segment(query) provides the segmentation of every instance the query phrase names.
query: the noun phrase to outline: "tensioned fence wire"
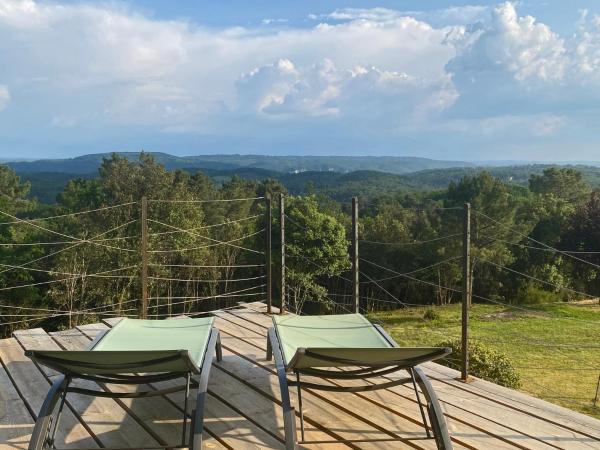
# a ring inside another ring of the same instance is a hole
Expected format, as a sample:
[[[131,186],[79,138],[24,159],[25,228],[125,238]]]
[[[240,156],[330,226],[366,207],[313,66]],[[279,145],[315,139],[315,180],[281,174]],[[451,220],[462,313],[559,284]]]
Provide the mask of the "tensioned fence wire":
[[[107,212],[112,215],[115,210],[137,206],[139,202],[129,202],[86,210],[43,217],[20,218],[2,210],[0,214],[11,219],[0,224],[0,226],[21,226],[34,229],[38,235],[45,234],[58,238],[51,240],[0,242],[0,250],[10,251],[15,248],[49,248],[42,255],[24,262],[14,261],[7,263],[0,262],[0,275],[15,271],[31,274],[30,281],[0,285],[0,330],[69,317],[88,316],[138,316],[142,298],[128,296],[111,299],[98,306],[76,308],[60,306],[54,307],[36,307],[30,304],[23,305],[14,299],[22,289],[52,290],[55,285],[62,286],[66,283],[88,283],[95,279],[102,279],[127,282],[137,290],[140,276],[140,247],[135,243],[133,248],[115,244],[141,240],[141,235],[134,233],[123,235],[122,230],[128,230],[139,221],[138,216],[104,231],[81,237],[60,229],[62,221]],[[161,240],[170,236],[183,235],[207,244],[176,248],[151,248],[147,251],[149,256],[155,253],[162,258],[157,263],[151,262],[148,267],[159,272],[147,274],[151,284],[163,282],[186,285],[210,285],[213,292],[204,292],[200,288],[192,295],[177,295],[177,289],[169,288],[168,295],[154,295],[149,298],[152,315],[162,317],[178,313],[177,308],[182,307],[182,311],[194,314],[211,306],[220,307],[219,301],[224,299],[230,302],[265,300],[265,261],[208,261],[187,259],[181,255],[200,250],[212,252],[223,247],[264,259],[264,252],[243,243],[254,243],[266,230],[259,229],[227,239],[212,236],[211,232],[233,226],[244,228],[247,223],[260,222],[263,215],[253,213],[245,217],[224,218],[221,222],[204,224],[187,229],[152,218],[146,219],[164,230],[149,234],[149,238]],[[72,251],[89,246],[130,254],[134,264],[83,272],[61,269],[52,266],[57,257],[70,256]],[[168,203],[174,208],[192,207],[197,208],[215,203],[252,202],[260,201],[262,197],[206,200],[149,200],[148,203]],[[212,278],[189,275],[194,271],[210,271],[219,275],[228,272],[223,278]],[[168,300],[169,315],[164,314],[160,300]],[[3,292],[14,292],[12,299],[1,297]],[[73,221],[69,221],[69,230],[74,228]],[[240,289],[233,286],[249,285]],[[56,303],[51,301],[45,304],[52,305]],[[47,279],[34,279],[43,276]],[[76,301],[78,305],[86,302]]]
[[[580,357],[579,351],[594,351],[599,348],[595,331],[569,342],[554,335],[550,335],[513,326],[508,328],[500,334],[493,334],[492,330],[485,333],[476,327],[470,330],[470,341],[502,350],[510,354],[510,348],[529,349],[530,353],[541,356],[529,361],[518,359],[512,364],[521,376],[526,390],[547,399],[581,410],[590,407],[595,393],[600,373],[600,355],[594,362]],[[396,336],[417,331],[429,343],[460,339],[460,317],[448,323],[443,323],[446,319],[435,319],[429,324],[422,318],[427,309],[435,309],[435,305],[418,304],[403,296],[391,291],[386,282],[397,282],[402,279],[413,284],[454,294],[453,303],[461,302],[462,288],[444,284],[435,279],[434,269],[447,265],[456,265],[460,282],[462,255],[454,255],[410,270],[398,270],[378,261],[377,252],[372,251],[370,258],[360,257],[360,296],[361,306],[372,305],[376,311],[383,303],[389,309],[399,309],[406,312],[406,320],[395,323],[387,321],[383,312],[370,315],[371,319],[378,320]],[[553,308],[572,304],[564,301],[554,301],[531,305],[510,303],[500,298],[481,295],[476,288],[471,296],[477,302],[501,308],[490,313],[482,319],[492,325],[501,320],[514,320],[517,325],[522,317],[538,319],[542,327],[555,327],[560,330],[569,327],[587,327],[594,331],[600,322],[586,319],[570,313],[564,313]],[[472,212],[490,221],[478,227],[479,236],[493,242],[563,255],[576,263],[600,269],[599,265],[581,258],[586,255],[594,255],[600,253],[581,250],[559,249],[525,234],[477,210]],[[472,258],[474,262],[488,265],[516,277],[522,277],[535,282],[552,292],[565,292],[580,298],[597,299],[599,295],[593,295],[580,288],[565,285],[517,270],[476,253]],[[388,251],[421,245],[437,245],[453,239],[462,242],[462,232],[450,232],[444,235],[404,241],[393,241],[370,239],[359,239],[358,243],[384,249]],[[324,302],[335,305],[338,312],[354,312],[354,296],[352,292],[352,280],[341,274],[331,276],[340,282],[341,288],[326,293]],[[573,386],[580,381],[585,384],[585,395],[578,395],[560,386],[549,384],[543,379],[536,378],[536,374],[556,376],[560,374]],[[312,258],[301,255],[287,256],[316,266],[327,261],[328,257]],[[460,359],[454,355],[446,363],[456,369],[460,369]],[[409,324],[416,319],[423,324],[416,330],[404,327],[403,322]],[[530,243],[514,242],[505,236],[512,233]],[[544,360],[543,355],[552,352],[557,361]],[[489,232],[491,228],[501,229],[501,235],[494,236]],[[286,219],[305,231],[307,230],[286,215]],[[426,208],[414,208],[415,211],[432,211]],[[373,287],[371,293],[364,292],[367,286]],[[511,317],[509,311],[513,311],[518,315]],[[483,244],[481,239],[473,245]]]
[[[105,316],[117,314],[128,315],[138,307],[124,309],[119,306],[116,314],[112,303],[89,307],[81,299],[69,301],[70,307],[61,306],[49,308],[28,304],[22,305],[18,300],[24,290],[39,288],[53,290],[68,283],[90,283],[85,280],[111,280],[115,282],[134,279],[137,275],[130,273],[137,266],[131,265],[86,271],[76,271],[47,266],[55,261],[57,256],[69,255],[69,251],[79,251],[87,247],[101,248],[108,252],[115,251],[119,253],[135,253],[137,250],[117,245],[110,245],[109,242],[122,242],[132,239],[132,236],[116,236],[112,234],[128,228],[135,223],[138,219],[128,220],[92,236],[81,237],[54,229],[64,227],[64,221],[74,217],[78,219],[91,216],[97,218],[99,213],[109,212],[112,216],[115,210],[123,210],[136,204],[136,201],[114,205],[110,205],[87,210],[34,218],[21,218],[1,210],[0,214],[13,220],[0,223],[0,226],[21,227],[35,230],[36,233],[58,237],[56,241],[42,241],[26,242],[20,241],[2,242],[0,246],[0,255],[17,248],[48,248],[63,247],[48,252],[43,250],[42,255],[21,263],[11,258],[11,264],[0,263],[0,274],[5,281],[0,287],[0,333],[15,326],[29,325],[34,322],[41,323],[48,320],[67,317],[96,316]],[[9,283],[11,276],[7,272],[19,272],[21,282]],[[40,300],[51,304],[55,303],[47,298]],[[89,234],[85,228],[80,231]],[[12,297],[5,297],[10,292]],[[39,264],[47,264],[41,268]],[[22,232],[15,235],[22,236]]]
[[[222,203],[226,206],[234,203],[246,204],[246,215],[228,216],[228,211],[224,212],[225,216],[216,222],[189,226],[149,216],[148,223],[156,229],[149,231],[149,237],[154,240],[154,247],[148,250],[149,262],[149,317],[161,318],[179,314],[191,315],[200,314],[204,311],[230,307],[246,301],[264,301],[266,297],[266,253],[258,246],[267,231],[262,224],[264,213],[257,212],[257,206],[265,197],[249,197],[245,198],[219,199],[168,200],[152,199],[149,203],[173,204],[182,211],[193,211],[199,208],[211,208],[214,203]],[[168,241],[161,241],[165,237],[183,239],[182,244],[174,246]]]

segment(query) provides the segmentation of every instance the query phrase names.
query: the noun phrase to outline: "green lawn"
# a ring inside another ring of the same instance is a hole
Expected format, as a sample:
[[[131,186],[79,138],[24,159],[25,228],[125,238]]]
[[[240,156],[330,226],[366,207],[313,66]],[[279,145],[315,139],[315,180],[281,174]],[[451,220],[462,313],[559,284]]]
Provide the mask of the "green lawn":
[[[536,312],[528,312],[487,305],[474,305],[470,312],[470,329],[471,337],[508,355],[521,377],[522,385],[521,390],[548,401],[600,418],[600,399],[597,407],[592,406],[600,371],[600,307],[596,304],[587,306],[554,305],[541,307],[535,306]],[[461,305],[434,307],[440,317],[429,321],[422,317],[426,308],[411,308],[369,314],[370,319],[383,325],[401,345],[434,345],[448,338],[460,338],[461,322]]]

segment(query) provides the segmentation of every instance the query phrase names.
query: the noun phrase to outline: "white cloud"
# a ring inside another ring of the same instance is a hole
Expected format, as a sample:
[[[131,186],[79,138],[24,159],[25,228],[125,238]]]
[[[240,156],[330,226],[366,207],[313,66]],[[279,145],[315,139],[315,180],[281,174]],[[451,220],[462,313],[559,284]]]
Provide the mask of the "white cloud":
[[[473,83],[482,77],[487,80],[488,74],[504,74],[521,82],[540,81],[555,81],[563,78],[568,63],[564,41],[546,25],[538,22],[531,16],[519,17],[512,3],[504,3],[493,10],[490,23],[476,28],[470,33],[466,34],[463,42],[455,40],[455,44],[459,46],[459,54],[449,62],[448,69],[458,78],[466,78]]]
[[[288,21],[287,19],[281,18],[275,18],[277,19],[270,18],[266,18],[261,20],[261,24],[265,25],[278,24],[287,23]]]
[[[345,21],[364,20],[381,22],[386,21],[394,21],[407,16],[400,11],[379,7],[375,8],[346,8],[338,9],[325,16],[330,19],[341,21]]]
[[[600,16],[594,16],[589,20],[587,11],[583,11],[581,19],[575,39],[574,47],[573,70],[581,76],[582,80],[587,81],[600,81]]]
[[[2,85],[0,85],[0,111],[1,111],[6,108],[10,100],[10,93],[7,87]]]
[[[324,20],[328,19],[336,21],[351,21],[362,20],[380,22],[391,22],[396,21],[402,18],[410,17],[415,18],[433,25],[438,26],[469,24],[482,20],[490,15],[490,7],[481,5],[464,5],[426,11],[403,11],[380,7],[370,8],[343,8],[337,9],[331,13],[323,15],[310,15],[308,19],[315,20]]]
[[[101,127],[129,125],[154,126],[166,130],[196,130],[203,133],[228,127],[226,123],[230,118],[248,111],[249,103],[256,103],[254,110],[264,114],[321,116],[336,114],[340,106],[329,104],[335,100],[349,110],[348,95],[336,92],[351,82],[350,72],[356,67],[377,67],[381,80],[370,89],[379,89],[380,107],[385,107],[385,86],[393,90],[392,73],[407,73],[416,78],[444,78],[444,65],[454,50],[442,41],[448,30],[431,28],[427,23],[408,17],[397,17],[386,23],[376,20],[351,20],[336,24],[320,23],[309,29],[245,28],[209,29],[188,22],[154,20],[114,5],[38,3],[31,1],[0,0],[0,64],[5,70],[3,74],[16,91],[35,92],[37,103],[29,95],[19,96],[22,109],[34,108],[39,123],[55,126],[94,124]],[[298,74],[286,74],[286,60],[302,68]],[[429,102],[428,84],[419,87]],[[257,67],[260,73],[252,74],[252,69]],[[281,61],[270,68],[272,61]],[[245,72],[246,80],[239,78]]]
[[[0,84],[0,110],[4,110],[0,132],[32,136],[31,127],[52,129],[56,134],[68,126],[69,138],[93,128],[104,133],[136,127],[153,132],[205,135],[231,135],[243,142],[247,132],[267,140],[273,132],[273,121],[300,129],[299,136],[327,135],[331,142],[350,131],[384,141],[392,149],[402,135],[412,142],[441,139],[432,132],[453,133],[474,140],[511,134],[533,139],[560,136],[583,110],[588,119],[598,113],[600,86],[600,18],[582,16],[575,36],[564,38],[531,16],[520,16],[514,3],[504,3],[495,7],[472,5],[428,11],[409,12],[383,8],[344,8],[314,19],[313,27],[276,26],[287,19],[266,19],[256,27],[209,28],[182,20],[169,21],[150,18],[116,3],[64,3],[0,0],[0,64],[4,86]]]
[[[285,59],[257,68],[242,76],[238,84],[239,97],[243,103],[242,108],[273,118],[292,117],[304,118],[330,116],[358,128],[378,126],[395,129],[424,122],[450,106],[456,98],[457,94],[447,77],[431,80],[414,77],[402,72],[387,71],[372,67],[356,66],[351,69],[340,69],[331,60],[325,59],[308,67],[298,67],[290,60]]]

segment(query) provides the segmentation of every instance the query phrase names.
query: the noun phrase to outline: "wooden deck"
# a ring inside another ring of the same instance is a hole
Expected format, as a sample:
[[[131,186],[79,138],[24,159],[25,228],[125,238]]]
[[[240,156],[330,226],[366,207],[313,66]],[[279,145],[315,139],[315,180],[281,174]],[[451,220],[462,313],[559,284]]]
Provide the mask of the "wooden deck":
[[[279,390],[273,364],[265,360],[266,330],[270,323],[263,304],[253,303],[236,309],[216,313],[216,324],[221,332],[224,356],[223,363],[215,363],[211,373],[205,423],[206,432],[205,449],[283,448],[283,427]],[[455,380],[458,372],[436,364],[426,364],[425,368],[441,400],[455,448],[462,449],[600,449],[600,421],[479,379],[467,384]],[[365,448],[397,449],[401,448],[434,449],[432,441],[422,439],[424,432],[413,392],[407,387],[401,386],[381,391],[350,394],[307,391],[303,397],[308,440],[325,441],[399,438],[399,442],[370,442],[311,444],[303,447],[319,449]],[[61,448],[85,447],[92,448],[131,446],[136,449],[178,443],[181,433],[182,394],[150,398],[117,400],[106,398],[92,398],[70,393],[66,413],[62,416],[57,446]],[[112,325],[114,320],[106,323],[82,326],[68,331],[48,333],[39,328],[15,333],[15,338],[0,340],[0,449],[25,449],[39,408],[56,373],[33,364],[24,354],[24,349],[84,349],[98,332]]]

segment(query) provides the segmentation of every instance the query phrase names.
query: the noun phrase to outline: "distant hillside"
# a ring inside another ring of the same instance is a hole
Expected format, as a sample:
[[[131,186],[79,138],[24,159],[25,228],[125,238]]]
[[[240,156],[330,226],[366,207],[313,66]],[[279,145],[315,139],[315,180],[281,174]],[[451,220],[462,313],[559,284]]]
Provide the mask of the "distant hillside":
[[[285,173],[312,171],[332,171],[344,173],[360,170],[373,170],[401,174],[423,170],[456,167],[469,167],[474,165],[467,162],[457,161],[446,161],[415,157],[369,156],[281,156],[259,155],[205,155],[181,157],[160,153],[151,153],[157,160],[170,170],[177,169],[196,169],[229,170],[243,168],[254,168]],[[96,172],[103,158],[111,155],[107,153],[86,155],[68,159],[54,159],[31,161],[10,162],[7,164],[18,173],[51,172],[62,172],[78,174],[87,174]],[[137,159],[140,153],[119,153],[129,159]]]
[[[423,170],[409,173],[397,174],[374,170],[357,170],[346,173],[338,171],[321,171],[315,170],[293,173],[253,167],[222,168],[229,164],[213,162],[216,167],[202,168],[186,166],[181,168],[190,172],[203,171],[217,183],[225,182],[235,175],[246,179],[259,180],[270,178],[280,181],[294,196],[311,192],[320,192],[340,201],[346,202],[353,196],[358,196],[365,200],[378,196],[400,193],[445,189],[450,182],[459,180],[464,176],[486,170],[506,183],[522,186],[526,186],[531,174],[540,174],[552,165],[531,165],[496,167],[455,167]],[[18,172],[22,179],[31,182],[31,196],[45,203],[53,203],[68,181],[75,177],[92,178],[96,176],[97,170],[85,173],[47,172]],[[600,188],[600,168],[589,166],[569,166],[581,171],[586,182],[593,188]]]
[[[490,172],[493,176],[498,178],[507,183],[526,186],[532,174],[541,175],[545,169],[557,166],[548,164],[533,164],[531,165],[515,165],[499,167],[481,167],[459,168],[437,169],[420,171],[412,173],[407,176],[415,185],[425,188],[438,189],[446,188],[451,181],[457,181],[466,175],[472,175],[483,170]],[[566,167],[573,168],[581,172],[585,181],[593,188],[600,188],[600,167],[583,165],[560,165],[560,167]]]

